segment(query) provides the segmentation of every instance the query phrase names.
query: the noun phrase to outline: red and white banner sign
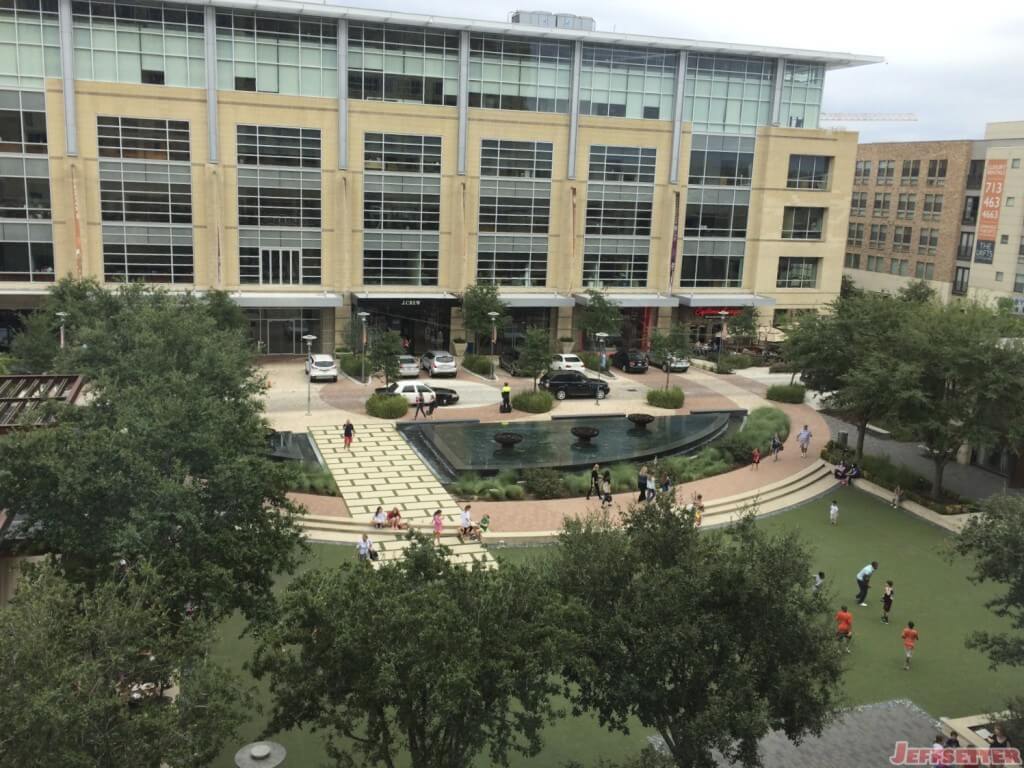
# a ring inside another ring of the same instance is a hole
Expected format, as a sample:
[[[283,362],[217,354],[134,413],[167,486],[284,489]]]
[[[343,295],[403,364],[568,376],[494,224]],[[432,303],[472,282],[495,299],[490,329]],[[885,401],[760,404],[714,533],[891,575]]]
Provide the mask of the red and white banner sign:
[[[980,207],[979,220],[976,239],[980,241],[996,241],[1001,210],[1003,202],[1003,191],[1007,168],[1007,160],[992,160],[987,163]]]

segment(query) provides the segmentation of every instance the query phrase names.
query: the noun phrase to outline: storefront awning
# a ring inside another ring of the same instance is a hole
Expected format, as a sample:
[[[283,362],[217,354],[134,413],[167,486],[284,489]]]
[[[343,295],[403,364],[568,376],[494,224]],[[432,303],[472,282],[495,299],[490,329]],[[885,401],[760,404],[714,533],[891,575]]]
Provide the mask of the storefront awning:
[[[576,302],[573,296],[555,293],[520,293],[510,292],[508,293],[500,293],[501,300],[510,308],[535,308],[568,307],[574,306]]]
[[[772,298],[755,294],[688,293],[690,294],[677,294],[675,297],[680,305],[694,308],[748,306],[772,306],[777,302]]]
[[[302,308],[306,309],[327,308],[334,308],[343,306],[343,300],[341,294],[322,292],[269,293],[261,292],[234,292],[229,295],[239,306],[247,308]]]
[[[454,294],[443,291],[437,291],[433,292],[360,292],[352,294],[358,299],[362,301],[383,300],[454,300],[458,299]]]
[[[675,296],[655,293],[609,293],[604,294],[606,298],[624,308],[659,307],[673,307],[678,305],[678,300]],[[578,292],[575,296],[576,303],[583,305],[588,303],[588,294]]]

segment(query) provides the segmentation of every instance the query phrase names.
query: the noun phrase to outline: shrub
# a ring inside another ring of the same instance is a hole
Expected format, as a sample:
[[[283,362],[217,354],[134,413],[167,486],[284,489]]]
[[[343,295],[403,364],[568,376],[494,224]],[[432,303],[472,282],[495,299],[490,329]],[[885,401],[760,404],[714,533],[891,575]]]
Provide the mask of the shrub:
[[[456,480],[450,487],[451,491],[460,497],[469,498],[476,496],[480,489],[484,481],[474,472],[460,474]]]
[[[766,398],[770,400],[787,403],[802,404],[804,401],[806,393],[806,387],[799,384],[787,384],[785,385],[773,385],[768,388]]]
[[[542,469],[528,469],[523,472],[526,491],[536,498],[544,499],[565,497],[565,490],[561,474],[553,469],[540,468]]]
[[[684,402],[684,394],[681,388],[677,387],[672,387],[668,389],[653,389],[648,391],[646,397],[648,404],[657,407],[671,409],[677,409],[682,407]]]
[[[517,484],[504,487],[505,498],[508,500],[521,500],[525,498],[525,491],[523,487]]]
[[[552,395],[545,391],[539,390],[535,392],[531,391],[518,393],[513,396],[511,401],[514,408],[518,410],[530,413],[545,413],[551,410],[554,403],[554,399]]]
[[[581,352],[576,353],[584,363],[586,368],[595,371],[599,371],[600,361],[600,357],[599,353],[591,352]]]
[[[399,395],[389,395],[375,394],[366,400],[366,410],[369,415],[380,418],[391,419],[396,419],[405,415],[408,409],[408,404],[404,397]]]
[[[734,372],[733,366],[724,360],[720,363],[716,363],[714,370],[715,373],[726,375]]]
[[[799,371],[794,364],[785,362],[779,362],[769,365],[769,373],[791,373]]]
[[[754,410],[749,414],[742,429],[724,439],[718,446],[723,451],[737,464],[747,463],[755,446],[759,448],[763,454],[767,454],[770,448],[771,438],[776,431],[784,442],[789,433],[790,423],[788,416],[778,408],[764,407]]]
[[[490,487],[485,492],[485,497],[491,501],[501,501],[506,499],[506,492],[503,488],[497,487]]]
[[[636,479],[638,466],[628,463],[619,463],[611,466],[610,469],[613,492],[624,492],[637,490]]]
[[[338,364],[343,372],[352,377],[358,379],[362,376],[363,370],[362,355],[349,352],[341,354],[338,358]]]
[[[295,475],[290,490],[295,491],[330,496],[338,496],[339,492],[332,475],[326,470],[321,467],[305,464],[300,464]]]
[[[472,354],[467,354],[463,357],[462,366],[479,375],[489,377],[492,372],[492,361],[490,357],[482,355]]]
[[[743,353],[726,353],[722,355],[721,362],[728,365],[732,370],[748,368],[754,366],[758,361],[754,356]]]
[[[584,472],[566,475],[563,479],[566,495],[572,497],[585,495],[590,487],[590,476],[589,472]]]

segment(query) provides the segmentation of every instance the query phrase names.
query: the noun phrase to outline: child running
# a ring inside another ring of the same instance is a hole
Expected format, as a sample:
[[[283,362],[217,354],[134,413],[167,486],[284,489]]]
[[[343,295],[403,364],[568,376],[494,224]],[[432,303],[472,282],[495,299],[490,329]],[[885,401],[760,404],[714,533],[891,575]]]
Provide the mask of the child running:
[[[889,624],[889,614],[892,607],[894,592],[893,580],[888,580],[884,589],[882,598],[883,612],[881,619],[882,623]]]
[[[830,522],[832,526],[837,526],[838,522],[839,510],[839,506],[836,500],[833,500],[829,508],[829,516]]]
[[[440,545],[440,541],[443,528],[443,521],[441,509],[437,509],[433,516],[433,525],[434,541],[435,545]]]
[[[350,420],[346,420],[343,429],[343,446],[346,451],[350,450],[353,440],[355,430]]]
[[[761,459],[761,453],[758,447],[755,447],[752,452],[751,460],[751,464],[752,470],[758,470]]]
[[[909,621],[906,628],[902,631],[902,638],[904,646],[905,656],[905,663],[904,670],[909,671],[911,667],[911,662],[914,650],[920,634],[916,631],[914,621]]]
[[[841,644],[844,639],[846,642],[846,652],[851,653],[850,644],[852,637],[852,628],[853,616],[848,610],[846,605],[842,605],[840,610],[836,613],[835,617],[837,624],[836,638]]]

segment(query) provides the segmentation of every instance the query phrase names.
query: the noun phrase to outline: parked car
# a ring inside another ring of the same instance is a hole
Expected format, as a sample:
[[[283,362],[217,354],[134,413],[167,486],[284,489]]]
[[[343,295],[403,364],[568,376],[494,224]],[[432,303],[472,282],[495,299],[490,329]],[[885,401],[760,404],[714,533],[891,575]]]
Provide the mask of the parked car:
[[[408,381],[393,382],[386,387],[381,387],[374,390],[378,394],[397,394],[403,396],[410,405],[415,405],[417,393],[421,395],[425,404],[436,401],[438,406],[451,405],[458,402],[459,396],[455,390],[448,388],[430,386],[424,383]]]
[[[311,354],[307,356],[305,364],[305,371],[310,381],[327,380],[334,382],[338,381],[338,371],[336,362],[332,355],[324,354]]]
[[[587,397],[599,399],[605,398],[609,392],[609,385],[605,381],[587,376],[579,371],[555,371],[544,374],[539,381],[539,386],[548,391],[558,400],[563,400],[569,397]]]
[[[418,377],[421,369],[418,361],[413,355],[399,355],[399,377]]]
[[[650,365],[658,367],[664,371],[667,370],[673,372],[681,372],[685,373],[690,368],[690,362],[688,358],[669,355],[662,357],[652,353],[649,360]]]
[[[648,369],[648,360],[646,354],[637,350],[618,350],[612,358],[612,365],[626,372],[635,373],[645,373]]]
[[[513,349],[502,353],[499,358],[499,367],[507,371],[514,376],[521,375],[519,364],[519,359],[520,355],[518,349]]]
[[[555,371],[577,371],[582,373],[585,369],[584,363],[580,357],[574,354],[556,354],[551,357],[550,370]]]
[[[423,354],[420,360],[420,365],[422,369],[427,371],[430,376],[448,376],[455,377],[458,371],[456,362],[454,356],[448,352],[440,350],[432,350]]]

